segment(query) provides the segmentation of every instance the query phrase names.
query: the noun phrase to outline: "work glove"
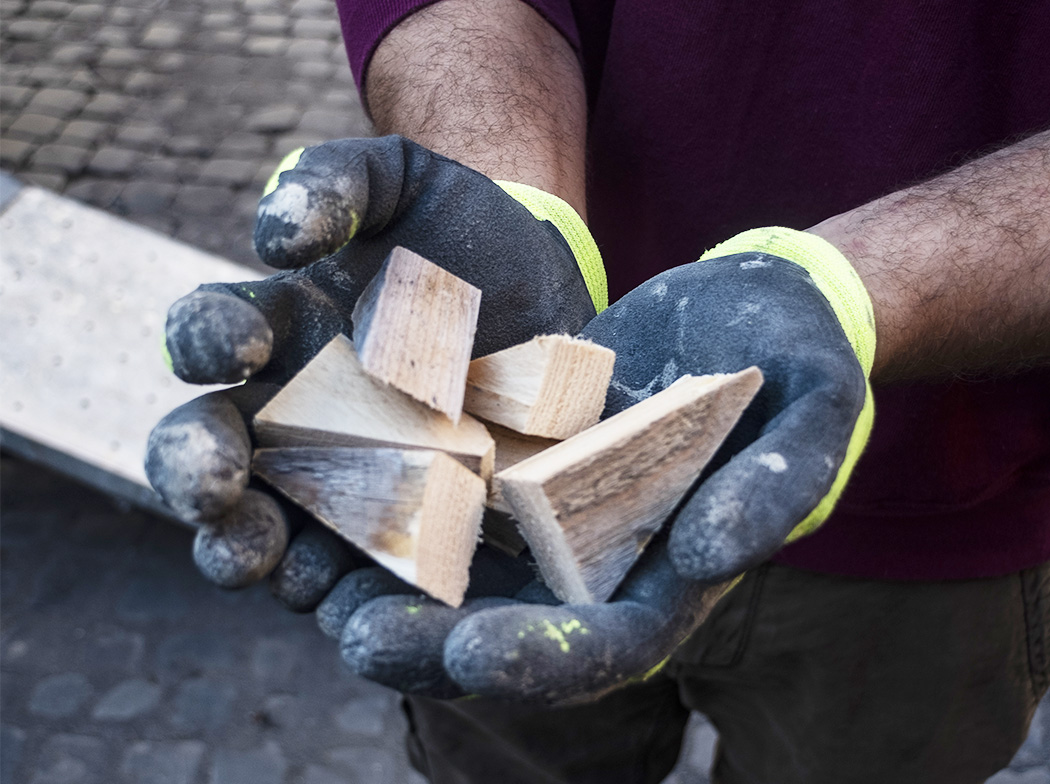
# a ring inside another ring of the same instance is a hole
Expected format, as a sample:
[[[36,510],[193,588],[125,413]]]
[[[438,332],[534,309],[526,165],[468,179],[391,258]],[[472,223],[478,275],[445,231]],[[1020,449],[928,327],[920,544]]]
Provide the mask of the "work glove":
[[[342,655],[356,672],[395,687],[445,696],[469,693],[508,699],[561,703],[590,699],[657,669],[699,625],[733,578],[772,555],[784,542],[814,530],[829,513],[867,439],[873,417],[868,374],[875,351],[871,304],[859,279],[841,254],[821,238],[787,229],[762,229],[739,235],[691,264],[660,274],[601,313],[583,330],[583,336],[615,350],[617,357],[605,414],[612,415],[662,390],[683,374],[731,373],[756,364],[765,376],[763,387],[661,537],[649,547],[608,604],[546,606],[542,590],[534,584],[494,607],[470,601],[453,611],[417,596],[371,598],[359,587],[345,595],[334,592],[326,602],[343,603]]]
[[[241,587],[272,573],[271,588],[281,601],[297,611],[312,610],[347,570],[371,563],[328,530],[273,495],[264,484],[249,486],[253,415],[337,333],[352,334],[351,314],[357,299],[395,245],[411,249],[479,288],[482,294],[474,355],[489,354],[544,333],[577,333],[608,299],[600,256],[581,219],[563,201],[529,186],[495,181],[400,137],[333,141],[293,154],[282,166],[260,203],[254,237],[257,253],[265,263],[287,270],[259,282],[205,285],[176,302],[168,313],[166,344],[175,374],[191,383],[248,383],[198,398],[166,416],[152,432],[147,449],[146,474],[162,498],[182,518],[202,523],[194,545],[195,561],[208,578],[225,587]]]

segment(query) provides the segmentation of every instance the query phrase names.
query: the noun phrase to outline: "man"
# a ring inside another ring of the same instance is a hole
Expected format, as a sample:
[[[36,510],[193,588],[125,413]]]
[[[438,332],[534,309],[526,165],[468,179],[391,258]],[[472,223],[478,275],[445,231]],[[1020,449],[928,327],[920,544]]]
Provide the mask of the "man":
[[[618,4],[450,0],[440,3],[340,4],[350,60],[378,131],[397,132],[497,180],[534,186],[541,195],[503,187],[559,231],[599,310],[603,303],[579,224],[542,195],[555,194],[582,215],[601,248],[614,304],[583,331],[619,352],[611,409],[665,386],[676,373],[725,371],[758,362],[768,382],[723,456],[611,604],[597,609],[467,605],[459,614],[429,608],[433,624],[408,642],[398,597],[330,598],[320,607],[342,627],[343,655],[357,671],[411,693],[593,700],[553,710],[481,699],[457,703],[410,696],[414,758],[434,782],[659,781],[673,764],[689,707],[707,712],[723,737],[713,773],[717,782],[981,781],[1009,760],[1046,685],[1050,527],[1050,376],[1044,366],[1050,351],[1050,71],[1039,64],[1050,12],[1036,3],[1010,9],[935,3],[907,9],[704,5],[701,9]],[[308,151],[262,205],[256,243],[265,259],[311,271],[309,291],[332,292],[334,276],[313,261],[355,236],[342,261],[364,278],[387,239],[399,238],[493,292],[507,275],[528,295],[514,308],[526,332],[572,325],[579,291],[564,271],[528,265],[565,255],[566,247],[522,255],[501,244],[503,270],[459,256],[438,238],[468,231],[438,205],[453,201],[486,216],[481,240],[535,248],[549,239],[502,204],[502,195],[406,142],[381,141]],[[531,619],[581,623],[591,634],[569,640],[562,660],[522,632]],[[301,534],[277,569],[277,593],[303,569]],[[276,360],[306,347],[287,316],[272,345]],[[865,377],[873,383],[878,424],[835,513],[825,522],[868,434],[872,397]],[[718,582],[751,568],[698,630]],[[333,557],[305,610],[350,566]],[[397,205],[375,217],[386,182],[396,183]],[[292,193],[306,194],[308,220],[292,219]],[[534,312],[543,299],[568,303],[560,314]],[[666,666],[640,683],[622,684],[671,656]],[[330,224],[338,240],[305,247]],[[280,321],[281,306],[261,305],[268,322]],[[484,320],[478,334],[504,334]],[[335,215],[355,215],[348,230]]]

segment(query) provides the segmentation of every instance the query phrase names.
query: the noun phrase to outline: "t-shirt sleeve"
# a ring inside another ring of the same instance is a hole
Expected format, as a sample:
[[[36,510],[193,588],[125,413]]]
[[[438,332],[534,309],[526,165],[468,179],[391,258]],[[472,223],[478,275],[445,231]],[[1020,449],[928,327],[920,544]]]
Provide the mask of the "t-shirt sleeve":
[[[402,20],[421,8],[431,4],[436,0],[336,0],[344,42],[350,66],[359,91],[364,96],[363,83],[366,70],[375,49],[384,36]],[[579,37],[572,11],[570,0],[523,0],[535,9],[563,35],[575,49],[579,51]]]

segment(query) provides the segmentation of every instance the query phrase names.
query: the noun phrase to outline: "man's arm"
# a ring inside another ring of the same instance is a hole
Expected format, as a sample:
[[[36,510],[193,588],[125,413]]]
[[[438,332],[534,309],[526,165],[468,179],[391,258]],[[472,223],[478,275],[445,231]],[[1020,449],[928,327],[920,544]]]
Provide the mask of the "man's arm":
[[[394,28],[377,47],[366,76],[365,88],[369,109],[379,133],[399,133],[492,177],[531,185],[563,198],[585,218],[584,171],[586,101],[580,64],[567,41],[533,9],[519,0],[447,0],[421,9]]]
[[[810,229],[838,247],[857,269],[872,299],[878,339],[872,381],[882,383],[903,378],[926,377],[986,369],[1007,371],[1050,358],[1050,134],[1049,130],[917,186],[907,188],[827,220]]]

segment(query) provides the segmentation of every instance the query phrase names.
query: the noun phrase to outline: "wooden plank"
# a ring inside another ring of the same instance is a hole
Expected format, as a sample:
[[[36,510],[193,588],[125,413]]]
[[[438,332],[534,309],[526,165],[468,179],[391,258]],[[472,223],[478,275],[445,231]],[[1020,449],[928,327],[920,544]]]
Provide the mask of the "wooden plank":
[[[0,369],[3,391],[0,403],[0,434],[5,448],[132,502],[175,517],[148,484],[143,465],[149,432],[166,413],[215,387],[194,386],[178,380],[165,365],[162,349],[166,314],[171,302],[205,282],[254,280],[259,273],[54,193],[26,185],[6,202],[0,221]]]
[[[486,491],[482,479],[445,454],[433,450],[366,448],[290,448],[256,450],[253,466],[256,473],[393,573],[452,606],[460,606],[467,586],[470,562],[478,540]]]
[[[480,290],[406,248],[396,246],[358,300],[353,311],[354,343],[363,366],[369,373],[458,422],[463,406],[465,383],[476,329],[481,297]]]
[[[761,385],[763,376],[756,367],[733,374],[682,378],[663,391],[585,431],[499,473],[496,478],[548,585],[563,601],[575,603],[601,602],[609,598],[640,554],[724,440]]]
[[[615,352],[586,340],[563,335],[546,335],[470,362],[464,409],[475,415],[525,434],[562,439],[572,436],[597,422],[604,407],[605,399],[615,360]]]
[[[296,446],[366,446],[441,450],[450,454],[487,481],[491,477],[494,463],[494,443],[483,424],[466,414],[456,425],[447,417],[371,376],[363,368],[349,339],[339,334],[282,389],[255,417],[255,429],[260,445],[269,447]]]

